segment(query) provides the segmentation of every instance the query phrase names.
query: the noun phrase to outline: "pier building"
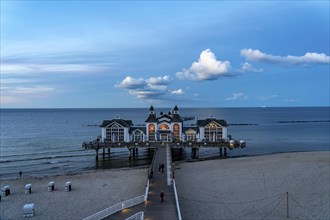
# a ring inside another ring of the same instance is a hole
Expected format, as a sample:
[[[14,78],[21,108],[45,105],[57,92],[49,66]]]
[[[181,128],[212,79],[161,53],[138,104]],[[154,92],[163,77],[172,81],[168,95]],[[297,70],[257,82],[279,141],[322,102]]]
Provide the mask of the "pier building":
[[[103,148],[103,156],[107,147],[110,152],[110,148],[123,147],[127,147],[130,151],[130,157],[132,151],[134,156],[139,147],[156,148],[166,143],[172,147],[178,148],[191,147],[193,157],[198,157],[198,149],[201,147],[220,147],[220,155],[222,155],[222,148],[224,148],[225,156],[227,155],[226,148],[245,147],[245,142],[230,140],[228,133],[228,125],[225,119],[218,119],[212,116],[204,119],[194,120],[196,123],[190,124],[185,122],[196,118],[194,117],[181,117],[178,106],[176,106],[167,113],[160,112],[158,117],[152,104],[149,109],[149,113],[143,125],[135,125],[131,120],[123,119],[118,116],[110,120],[104,120],[100,126],[101,128],[101,134],[95,141],[85,142],[82,145],[84,149],[96,149],[96,158],[98,158],[98,150]]]
[[[145,141],[154,142],[179,142],[194,141],[201,142],[199,141],[216,142],[227,140],[227,128],[228,126],[225,120],[220,120],[210,116],[209,118],[202,120],[197,120],[196,124],[185,125],[184,122],[185,118],[181,117],[179,113],[179,109],[176,105],[173,110],[165,114],[161,111],[158,118],[156,115],[154,107],[150,106],[148,118],[145,121],[145,126],[135,126],[131,120],[125,120],[118,117],[111,120],[104,120],[101,125],[101,141],[104,142],[147,142]]]

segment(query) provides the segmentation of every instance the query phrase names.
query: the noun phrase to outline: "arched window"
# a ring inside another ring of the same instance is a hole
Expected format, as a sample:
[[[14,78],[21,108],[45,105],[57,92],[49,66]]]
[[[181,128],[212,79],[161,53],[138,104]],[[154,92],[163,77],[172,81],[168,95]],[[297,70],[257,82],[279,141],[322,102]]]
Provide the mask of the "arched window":
[[[161,124],[159,127],[160,130],[169,130],[169,126],[166,124]]]
[[[196,137],[196,132],[190,129],[186,132],[186,141],[195,141]]]
[[[174,141],[180,141],[180,125],[178,124],[174,124],[173,127]]]
[[[106,128],[106,139],[110,140],[112,142],[117,142],[124,141],[124,128],[117,125],[118,124],[114,124],[111,126]]]
[[[135,130],[133,133],[133,141],[142,141],[143,139],[143,132],[140,130]]]
[[[205,126],[204,138],[205,136],[206,141],[214,142],[221,141],[222,139],[222,127],[216,123],[212,122]]]
[[[149,141],[155,141],[155,126],[153,124],[149,124],[148,129],[148,137]]]

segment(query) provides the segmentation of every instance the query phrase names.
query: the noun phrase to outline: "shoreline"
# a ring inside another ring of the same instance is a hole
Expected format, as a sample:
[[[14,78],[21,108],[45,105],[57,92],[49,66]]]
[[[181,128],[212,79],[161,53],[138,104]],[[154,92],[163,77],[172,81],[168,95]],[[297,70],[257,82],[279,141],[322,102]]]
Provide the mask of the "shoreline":
[[[273,155],[289,153],[294,153],[315,152],[325,152],[329,150],[315,150],[311,151],[309,150],[307,151],[299,150],[297,151],[285,151],[266,153],[259,154],[239,155],[225,157],[221,157],[217,155],[201,157],[197,159],[185,159],[175,160],[172,162],[176,164],[185,163],[191,163],[203,161],[216,160],[230,159],[241,158],[246,158],[264,156],[269,155]],[[113,167],[109,167],[93,169],[86,169],[76,172],[70,172],[61,174],[57,174],[51,175],[53,174],[35,175],[37,176],[30,175],[26,176],[26,173],[23,172],[22,179],[25,178],[41,178],[52,177],[69,175],[73,175],[82,174],[90,172],[94,172],[110,170],[116,170],[120,171],[121,170],[132,169],[132,170],[136,169],[145,168],[147,169],[150,165],[142,164],[141,165],[127,166]],[[0,178],[0,182],[10,180],[16,180],[20,179],[18,172],[16,177]],[[121,159],[124,160],[128,160],[126,159]]]

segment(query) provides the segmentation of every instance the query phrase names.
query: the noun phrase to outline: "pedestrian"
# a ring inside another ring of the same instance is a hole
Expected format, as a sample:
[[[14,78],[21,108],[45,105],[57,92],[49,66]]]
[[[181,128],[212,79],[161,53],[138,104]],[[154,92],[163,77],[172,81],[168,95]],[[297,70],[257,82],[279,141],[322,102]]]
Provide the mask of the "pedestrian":
[[[164,169],[165,167],[163,163],[161,165],[161,169],[162,173],[164,173]]]
[[[19,173],[20,179],[22,175],[22,171],[20,171]]]
[[[159,202],[163,202],[164,200],[164,192],[162,190],[160,194],[161,201]]]

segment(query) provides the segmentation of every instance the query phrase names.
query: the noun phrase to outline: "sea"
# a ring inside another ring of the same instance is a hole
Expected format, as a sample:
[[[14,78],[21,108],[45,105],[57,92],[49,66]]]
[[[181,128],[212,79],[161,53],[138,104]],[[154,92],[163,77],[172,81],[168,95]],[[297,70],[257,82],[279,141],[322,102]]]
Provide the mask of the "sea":
[[[131,108],[59,109],[0,109],[1,134],[0,139],[1,152],[0,163],[0,180],[17,178],[20,170],[25,177],[38,177],[54,175],[72,174],[92,170],[142,166],[150,164],[153,152],[146,149],[140,149],[137,157],[133,160],[129,160],[129,151],[125,148],[111,149],[110,155],[106,152],[104,159],[101,154],[98,161],[95,160],[95,150],[83,150],[82,142],[95,140],[101,133],[100,125],[103,120],[118,117],[123,119],[132,120],[134,124],[143,124],[149,113],[149,108]],[[257,108],[180,108],[180,116],[195,118],[183,123],[194,124],[197,119],[202,119],[212,116],[216,118],[226,120],[229,125],[228,132],[234,140],[245,140],[247,147],[234,149],[228,152],[229,157],[241,157],[288,152],[313,151],[330,151],[330,107],[324,107],[259,107]],[[200,150],[199,157],[204,159],[217,157],[220,149],[208,148]],[[186,148],[182,160],[191,160],[190,149]],[[156,108],[156,113],[169,111],[171,108]]]

